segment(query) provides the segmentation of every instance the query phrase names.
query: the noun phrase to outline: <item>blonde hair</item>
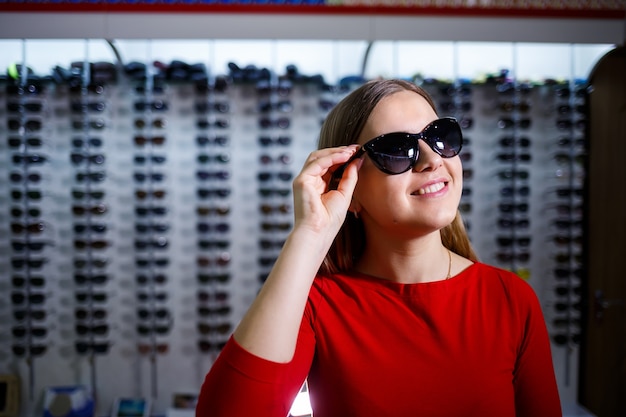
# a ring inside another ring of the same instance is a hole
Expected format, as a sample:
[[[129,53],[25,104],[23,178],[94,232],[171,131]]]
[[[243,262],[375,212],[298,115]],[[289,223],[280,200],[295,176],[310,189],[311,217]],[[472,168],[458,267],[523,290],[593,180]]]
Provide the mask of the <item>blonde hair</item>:
[[[359,136],[372,111],[381,99],[401,91],[412,91],[423,97],[436,113],[436,106],[429,94],[420,87],[410,82],[396,79],[369,81],[352,92],[337,104],[329,113],[322,126],[318,143],[318,148],[336,147],[356,143]],[[365,246],[365,232],[362,222],[352,215],[348,214],[344,223],[323,262],[320,269],[321,273],[331,274],[350,270],[363,253]],[[442,241],[445,247],[452,251],[473,261],[478,260],[470,242],[460,213],[457,211],[455,218],[450,224],[441,230]]]

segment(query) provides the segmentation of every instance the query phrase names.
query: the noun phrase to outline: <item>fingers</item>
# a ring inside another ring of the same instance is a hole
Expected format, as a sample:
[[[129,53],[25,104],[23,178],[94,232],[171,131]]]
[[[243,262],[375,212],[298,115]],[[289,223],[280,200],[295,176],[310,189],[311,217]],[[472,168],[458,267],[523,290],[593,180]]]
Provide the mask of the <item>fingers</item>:
[[[346,177],[346,182],[342,181],[341,192],[328,192],[328,183],[334,171],[348,162],[358,149],[357,145],[343,147],[323,149],[311,153],[300,173],[293,181],[294,201],[294,216],[296,224],[304,225],[318,231],[329,227],[334,228],[340,227],[350,202],[352,192],[356,184],[357,177],[356,166],[357,162],[349,164],[349,173]]]
[[[317,175],[321,176],[330,171],[332,167],[346,163],[358,150],[358,145],[350,145],[333,148],[327,148],[315,151],[310,154],[305,163],[302,171],[307,173],[310,175]]]
[[[334,173],[331,179],[331,184],[329,184],[329,189],[335,189],[341,192],[345,195],[352,195],[357,183],[358,177],[358,171],[363,162],[363,154],[356,152],[348,162]]]

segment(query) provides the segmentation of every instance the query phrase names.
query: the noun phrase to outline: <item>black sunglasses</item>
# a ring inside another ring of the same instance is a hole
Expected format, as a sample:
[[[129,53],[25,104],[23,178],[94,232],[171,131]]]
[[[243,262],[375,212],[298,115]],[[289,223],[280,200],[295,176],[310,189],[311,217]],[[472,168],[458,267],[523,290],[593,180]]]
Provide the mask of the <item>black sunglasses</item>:
[[[353,160],[361,157],[366,152],[374,164],[381,171],[390,175],[396,175],[406,172],[414,166],[419,156],[419,142],[421,138],[437,154],[445,158],[450,158],[458,155],[461,150],[463,140],[461,128],[455,118],[448,117],[438,119],[429,124],[420,132],[415,134],[400,132],[395,132],[381,135],[365,143],[352,157],[348,162],[334,172],[333,178],[336,183],[340,179],[346,166]]]

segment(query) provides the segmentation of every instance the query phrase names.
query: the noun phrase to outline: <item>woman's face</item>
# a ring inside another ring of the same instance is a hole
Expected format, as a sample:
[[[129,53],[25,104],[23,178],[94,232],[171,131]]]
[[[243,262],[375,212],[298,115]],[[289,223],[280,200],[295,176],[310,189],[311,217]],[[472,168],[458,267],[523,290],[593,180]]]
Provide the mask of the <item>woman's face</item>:
[[[426,234],[440,229],[451,223],[456,214],[462,191],[462,165],[459,157],[443,158],[432,150],[423,140],[419,140],[419,155],[414,167],[405,173],[394,175],[389,175],[379,170],[366,155],[359,173],[359,177],[353,198],[351,210],[357,211],[367,230],[375,228],[409,238]],[[383,99],[377,104],[366,123],[358,141],[361,145],[380,135],[393,132],[419,133],[430,123],[437,119],[437,115],[425,99],[415,92],[409,91],[401,91]]]

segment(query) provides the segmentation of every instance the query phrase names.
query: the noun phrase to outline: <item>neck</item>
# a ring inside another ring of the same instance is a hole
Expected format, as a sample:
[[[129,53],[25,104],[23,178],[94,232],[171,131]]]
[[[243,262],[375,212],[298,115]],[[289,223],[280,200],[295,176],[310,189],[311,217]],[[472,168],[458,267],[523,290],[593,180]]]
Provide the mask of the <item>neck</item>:
[[[451,265],[451,255],[441,242],[440,234],[436,233],[422,238],[406,242],[373,241],[368,238],[368,244],[363,255],[356,264],[356,270],[362,273],[400,283],[423,283],[444,280],[449,278]]]

